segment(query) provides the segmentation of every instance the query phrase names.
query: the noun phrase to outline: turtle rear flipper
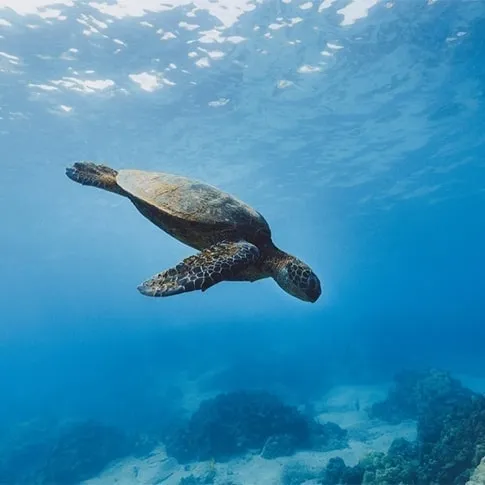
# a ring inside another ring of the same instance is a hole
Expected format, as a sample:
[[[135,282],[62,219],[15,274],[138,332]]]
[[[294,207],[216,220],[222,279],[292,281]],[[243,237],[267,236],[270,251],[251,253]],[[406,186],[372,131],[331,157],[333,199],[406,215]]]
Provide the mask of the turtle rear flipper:
[[[99,188],[122,195],[126,195],[125,191],[119,186],[116,179],[118,172],[111,168],[104,165],[100,165],[89,162],[76,162],[73,166],[66,169],[66,173],[67,177],[74,181],[83,185],[98,187]]]
[[[242,241],[240,242],[222,242],[212,246],[184,260],[175,267],[164,271],[156,275],[139,286],[138,289],[143,295],[157,297],[164,297],[197,290],[204,291],[219,282],[238,279],[238,274],[256,262],[260,256],[259,248],[248,242]]]

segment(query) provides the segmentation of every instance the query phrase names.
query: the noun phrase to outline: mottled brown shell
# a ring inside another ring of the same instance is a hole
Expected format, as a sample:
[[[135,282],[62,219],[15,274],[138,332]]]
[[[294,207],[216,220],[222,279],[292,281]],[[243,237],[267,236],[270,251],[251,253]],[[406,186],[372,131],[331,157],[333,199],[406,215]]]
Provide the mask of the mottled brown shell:
[[[263,216],[243,202],[217,188],[199,181],[180,176],[158,172],[148,172],[137,170],[119,170],[117,177],[117,182],[120,187],[133,196],[171,215],[189,222],[211,225],[234,225],[253,226],[255,231],[260,229],[269,230],[268,225]]]

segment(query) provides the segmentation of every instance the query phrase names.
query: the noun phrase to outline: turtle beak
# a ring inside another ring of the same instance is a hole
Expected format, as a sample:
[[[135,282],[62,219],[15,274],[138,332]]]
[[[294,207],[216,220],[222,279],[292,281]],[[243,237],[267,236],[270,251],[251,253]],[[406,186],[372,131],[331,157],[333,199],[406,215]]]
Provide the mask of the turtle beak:
[[[307,296],[309,302],[314,303],[318,300],[321,295],[322,291],[320,282],[316,276],[311,276],[308,282]]]

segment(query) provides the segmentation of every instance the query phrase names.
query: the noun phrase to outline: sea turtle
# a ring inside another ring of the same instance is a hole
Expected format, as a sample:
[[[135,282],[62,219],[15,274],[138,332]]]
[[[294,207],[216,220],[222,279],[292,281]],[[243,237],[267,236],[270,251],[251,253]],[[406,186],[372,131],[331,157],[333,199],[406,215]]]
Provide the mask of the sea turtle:
[[[157,274],[139,286],[138,290],[145,296],[165,297],[195,290],[205,290],[221,281],[254,281],[272,276],[279,286],[288,293],[304,301],[315,302],[321,296],[321,286],[318,278],[308,266],[297,258],[282,251],[273,244],[269,225],[262,215],[238,199],[212,186],[198,181],[173,174],[126,169],[117,171],[109,167],[88,162],[79,162],[66,169],[66,175],[72,180],[84,185],[94,186],[129,198],[141,214],[171,236],[199,251],[172,268]]]

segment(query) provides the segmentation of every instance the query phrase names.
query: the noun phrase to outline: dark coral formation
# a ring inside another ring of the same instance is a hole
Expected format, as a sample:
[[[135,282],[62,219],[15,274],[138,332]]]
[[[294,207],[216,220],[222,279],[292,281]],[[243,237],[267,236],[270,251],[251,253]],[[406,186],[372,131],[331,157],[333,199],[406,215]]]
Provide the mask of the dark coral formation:
[[[314,421],[310,421],[311,435],[311,449],[318,451],[328,451],[346,448],[348,445],[348,432],[335,423],[329,422],[321,424]]]
[[[396,375],[394,385],[390,390],[386,400],[373,405],[370,411],[371,417],[375,417],[391,423],[398,423],[406,419],[417,419],[422,416],[428,415],[431,410],[445,416],[455,404],[467,399],[473,394],[470,390],[463,387],[461,383],[447,372],[433,369],[429,371],[404,371]]]
[[[318,424],[300,413],[296,408],[286,405],[275,396],[266,392],[252,391],[242,391],[223,394],[203,402],[185,426],[178,430],[166,439],[167,453],[182,463],[198,460],[210,460],[224,461],[235,455],[251,451],[262,453],[264,458],[273,458],[294,453],[297,449],[310,448],[317,442],[324,446],[331,446],[337,443],[342,447],[346,445],[346,432],[335,425],[331,426]]]
[[[266,441],[261,452],[261,456],[266,459],[273,459],[279,457],[285,456],[289,456],[293,454],[295,450],[295,440],[293,436],[289,434],[277,434],[269,437]]]
[[[134,440],[115,428],[90,421],[84,421],[66,425],[57,431],[46,434],[43,439],[39,436],[35,443],[26,442],[11,449],[9,454],[5,453],[0,461],[0,483],[11,485],[66,485],[77,484],[98,474],[111,462],[129,455],[137,450],[137,444]]]
[[[373,406],[370,415],[394,423],[404,419],[417,419],[418,435],[416,443],[410,443],[403,439],[395,440],[387,453],[371,453],[355,467],[343,469],[339,462],[339,474],[337,484],[354,485],[391,485],[395,484],[418,485],[464,485],[485,454],[485,397],[463,387],[460,382],[445,372],[433,370],[426,372],[406,372],[399,375],[386,400]]]
[[[381,453],[371,453],[359,463],[358,470],[362,473],[362,483],[366,485],[416,484],[418,479],[417,473],[418,457],[418,452],[415,444],[411,443],[406,440],[401,438],[393,442],[387,454]]]
[[[126,436],[117,429],[94,422],[88,421],[69,426],[61,433],[48,458],[47,462],[41,471],[42,483],[52,485],[56,484],[65,485],[76,484],[97,475],[111,462],[130,454],[131,446]]]
[[[463,484],[469,478],[471,473],[485,455],[485,397],[480,395],[472,395],[467,398],[455,403],[448,413],[444,415],[442,408],[438,410],[431,409],[430,413],[418,420],[418,438],[420,442],[420,452],[422,456],[422,462],[418,471],[422,483],[427,482]]]
[[[321,481],[322,485],[332,485],[340,483],[343,478],[347,468],[345,464],[343,459],[339,457],[335,457],[330,459],[323,473],[323,477]]]

